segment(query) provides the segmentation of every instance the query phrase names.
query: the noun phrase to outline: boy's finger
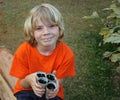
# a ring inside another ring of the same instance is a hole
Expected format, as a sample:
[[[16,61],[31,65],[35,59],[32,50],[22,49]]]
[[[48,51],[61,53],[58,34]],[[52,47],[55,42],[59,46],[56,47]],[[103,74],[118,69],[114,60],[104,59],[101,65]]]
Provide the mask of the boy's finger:
[[[52,74],[56,75],[56,71],[55,69],[52,73]]]

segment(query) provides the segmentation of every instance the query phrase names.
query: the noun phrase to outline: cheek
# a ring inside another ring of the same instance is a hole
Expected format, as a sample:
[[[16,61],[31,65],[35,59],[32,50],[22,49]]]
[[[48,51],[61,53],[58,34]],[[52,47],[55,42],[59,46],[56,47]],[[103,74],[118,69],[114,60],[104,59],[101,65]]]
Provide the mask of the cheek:
[[[59,37],[60,36],[58,31],[57,30],[54,34],[54,35],[56,38],[57,40]]]
[[[57,38],[59,38],[60,34],[58,31]]]
[[[34,32],[34,37],[37,38],[41,35],[37,32]]]
[[[56,37],[59,37],[60,34],[59,29],[60,28],[58,28],[55,33]]]

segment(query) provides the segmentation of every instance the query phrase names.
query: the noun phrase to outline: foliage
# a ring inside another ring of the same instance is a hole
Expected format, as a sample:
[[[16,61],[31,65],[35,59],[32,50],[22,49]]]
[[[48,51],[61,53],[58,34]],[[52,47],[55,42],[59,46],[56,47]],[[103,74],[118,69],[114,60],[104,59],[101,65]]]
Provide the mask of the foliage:
[[[103,11],[105,11],[109,13],[106,17],[103,18],[99,16],[99,15],[95,10],[95,13],[94,11],[92,15],[88,16],[84,16],[83,19],[93,19],[97,18],[97,19],[101,20],[102,24],[103,22],[103,27],[101,29],[99,33],[103,38],[102,42],[98,45],[102,46],[100,45],[104,44],[102,45],[109,44],[112,46],[110,47],[115,47],[115,50],[111,51],[112,50],[107,51],[103,54],[104,58],[108,58],[111,62],[116,63],[118,63],[119,65],[117,66],[120,66],[120,7],[119,8],[120,3],[120,0],[114,0],[110,6],[109,8],[104,8]],[[120,73],[120,70],[118,70],[116,71]],[[118,67],[117,69],[119,69]]]

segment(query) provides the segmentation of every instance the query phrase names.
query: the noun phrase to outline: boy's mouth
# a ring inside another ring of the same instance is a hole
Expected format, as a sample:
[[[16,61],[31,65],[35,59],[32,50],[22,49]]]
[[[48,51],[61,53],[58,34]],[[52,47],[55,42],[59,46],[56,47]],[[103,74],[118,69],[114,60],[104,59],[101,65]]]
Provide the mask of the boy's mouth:
[[[52,35],[48,35],[41,38],[41,39],[46,42],[47,41],[49,41],[53,39],[55,37]]]
[[[42,38],[43,41],[47,42],[52,40],[53,36],[49,37]]]

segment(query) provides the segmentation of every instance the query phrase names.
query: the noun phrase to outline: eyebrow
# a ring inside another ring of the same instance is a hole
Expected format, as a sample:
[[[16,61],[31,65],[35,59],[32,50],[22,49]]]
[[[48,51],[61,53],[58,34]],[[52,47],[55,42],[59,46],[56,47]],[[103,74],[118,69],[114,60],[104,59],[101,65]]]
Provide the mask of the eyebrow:
[[[36,28],[43,27],[43,25],[36,25]]]
[[[35,26],[38,27],[43,27],[43,25],[37,25],[39,26]]]

